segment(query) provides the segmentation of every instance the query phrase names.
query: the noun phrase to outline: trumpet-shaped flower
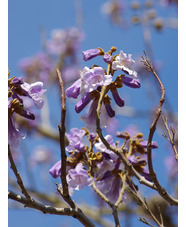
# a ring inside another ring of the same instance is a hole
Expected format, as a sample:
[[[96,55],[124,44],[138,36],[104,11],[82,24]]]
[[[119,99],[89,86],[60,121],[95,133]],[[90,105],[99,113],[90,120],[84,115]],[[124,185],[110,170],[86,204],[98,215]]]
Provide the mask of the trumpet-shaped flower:
[[[120,54],[116,57],[115,61],[112,62],[112,66],[113,70],[121,70],[131,76],[136,77],[137,77],[137,73],[133,68],[133,66],[135,62],[132,58],[132,55],[130,54],[128,54],[128,56],[122,51],[120,51]]]
[[[104,69],[101,67],[95,67],[91,69],[90,69],[87,67],[85,67],[83,71],[80,72],[82,82],[81,87],[81,93],[90,92],[97,89],[98,87],[104,85],[102,86],[109,85],[112,81],[112,76],[110,75],[105,75]]]
[[[81,190],[85,185],[88,186],[90,186],[92,184],[92,180],[88,177],[88,171],[84,169],[83,170],[83,166],[82,163],[78,163],[75,169],[70,169],[68,174],[67,177],[67,182],[69,186],[77,190]]]
[[[38,82],[30,84],[29,84],[25,82],[23,82],[25,83],[21,85],[21,87],[25,95],[32,99],[35,105],[38,109],[41,109],[43,107],[44,103],[43,99],[39,96],[42,96],[46,90],[44,89],[43,88],[43,84],[42,82]]]
[[[82,52],[84,61],[86,61],[90,60],[95,57],[96,57],[100,54],[100,50],[98,49],[90,49]]]

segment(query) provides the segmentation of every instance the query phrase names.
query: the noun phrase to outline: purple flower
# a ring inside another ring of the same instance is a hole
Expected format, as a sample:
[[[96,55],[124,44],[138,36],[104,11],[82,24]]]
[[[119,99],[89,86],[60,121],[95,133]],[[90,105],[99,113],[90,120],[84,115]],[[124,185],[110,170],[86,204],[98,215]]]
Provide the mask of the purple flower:
[[[12,79],[12,83],[15,85],[20,85],[24,83],[23,78],[21,77],[16,77]]]
[[[132,155],[127,158],[129,162],[133,165],[136,165],[138,162],[137,158],[133,155]]]
[[[82,163],[78,163],[75,169],[70,169],[67,176],[67,182],[70,187],[75,188],[75,190],[81,190],[86,184],[86,186],[90,186],[92,184],[92,180],[88,177],[88,171],[84,169],[83,170],[83,166]]]
[[[66,133],[66,136],[69,142],[69,144],[66,148],[66,150],[70,153],[75,150],[83,151],[85,146],[83,142],[83,138],[85,134],[85,130],[80,130],[77,128],[73,128],[70,130],[70,134]]]
[[[117,200],[118,199],[122,184],[122,182],[121,178],[117,173],[117,169],[118,171],[119,166],[115,164],[113,168],[114,168],[115,172],[112,172],[112,166],[111,166],[110,170],[106,171],[102,177],[102,178],[99,177],[97,178],[95,183],[97,188],[113,203],[115,203]],[[126,201],[127,199],[127,195],[125,192],[123,196],[123,201]],[[103,164],[104,166],[106,165],[104,164]]]
[[[146,164],[146,155],[144,156],[145,155],[139,156],[132,155],[127,158],[128,160],[140,174],[146,178],[147,180],[152,182],[152,180],[150,176],[149,171],[145,168]]]
[[[98,49],[90,49],[82,52],[84,61],[86,61],[91,60],[91,59],[96,57],[100,54],[100,50]]]
[[[122,97],[120,97],[118,92],[117,89],[113,90],[112,89],[112,94],[115,101],[118,106],[123,107],[124,105],[124,100],[120,98]]]
[[[31,120],[35,120],[35,115],[26,110],[23,109],[22,112],[21,116],[25,117],[26,118]]]
[[[36,78],[44,82],[48,81],[48,79],[50,75],[50,73],[54,70],[53,65],[50,58],[45,53],[41,52],[36,55],[35,56],[22,59],[19,63],[19,66],[21,69],[25,74],[30,81],[33,81],[33,78]]]
[[[73,55],[74,53],[77,49],[80,43],[83,39],[83,34],[79,29],[75,28],[70,28],[65,30],[59,29],[54,29],[51,33],[51,39],[46,42],[46,46],[47,50],[50,54],[57,55],[57,56],[62,55],[66,53],[70,53]]]
[[[91,104],[91,106],[90,106],[88,114],[83,115],[85,116],[80,116],[80,119],[86,123],[86,126],[85,126],[90,132],[94,132],[96,129],[96,111],[98,103],[97,99],[96,101],[95,99]]]
[[[113,203],[115,203],[117,201],[120,191],[122,185],[122,181],[120,177],[117,175],[111,174],[110,170],[101,180],[96,182],[96,187]]]
[[[85,67],[83,71],[80,73],[82,82],[81,87],[81,93],[83,94],[87,92],[90,92],[97,89],[98,87],[104,85],[102,86],[109,85],[112,81],[112,76],[110,75],[105,75],[104,69],[101,67],[95,67],[91,69],[90,69],[87,67]]]
[[[21,85],[21,87],[25,95],[29,97],[31,99],[32,99],[35,105],[38,109],[41,109],[43,107],[44,103],[43,99],[41,98],[40,98],[46,90],[44,89],[43,88],[43,84],[42,82],[38,82],[30,84],[29,84],[25,82],[23,82],[25,83]]]
[[[124,84],[129,87],[134,88],[140,88],[141,87],[139,79],[135,79],[128,77],[124,76],[126,77],[122,77],[122,80],[123,84]]]
[[[132,55],[130,54],[128,54],[128,56],[122,51],[120,51],[120,54],[116,57],[115,61],[112,62],[112,66],[113,70],[121,70],[128,74],[129,75],[135,77],[137,77],[137,73],[132,67],[135,63],[136,62],[132,59]]]
[[[108,157],[108,158],[114,160],[112,161],[116,161],[118,158],[118,156],[112,151],[106,148],[105,146],[99,138],[99,142],[95,144],[95,147],[97,151],[103,153],[103,156]],[[114,138],[110,135],[106,135],[105,138],[108,143],[113,146],[115,146],[113,139]]]
[[[151,148],[153,149],[158,148],[158,145],[156,141],[152,141],[151,144]],[[141,141],[140,143],[143,148],[147,148],[148,141]]]
[[[145,179],[151,182],[153,182],[150,176],[149,171],[145,168],[143,168],[143,170],[141,174],[141,175],[145,177]]]
[[[98,169],[98,170],[95,174],[96,181],[103,178],[103,177],[107,171],[112,171],[115,167],[115,165],[112,159],[105,159],[101,162],[96,164],[98,165],[96,165]]]
[[[75,99],[79,96],[80,92],[81,83],[81,79],[79,79],[73,83],[67,90],[66,88],[66,94],[68,98],[75,98]]]
[[[90,94],[88,92],[86,93],[85,94],[82,98],[75,106],[75,110],[78,114],[79,113],[88,105],[91,100]]]
[[[103,57],[103,59],[106,63],[110,63],[112,60],[112,56],[107,53],[105,53]]]
[[[52,167],[49,171],[49,172],[52,176],[52,177],[56,178],[60,176],[61,172],[61,160],[59,161],[54,165]]]
[[[112,118],[115,116],[115,112],[112,108],[110,103],[106,102],[108,103],[105,103],[105,107],[108,115],[111,119]]]

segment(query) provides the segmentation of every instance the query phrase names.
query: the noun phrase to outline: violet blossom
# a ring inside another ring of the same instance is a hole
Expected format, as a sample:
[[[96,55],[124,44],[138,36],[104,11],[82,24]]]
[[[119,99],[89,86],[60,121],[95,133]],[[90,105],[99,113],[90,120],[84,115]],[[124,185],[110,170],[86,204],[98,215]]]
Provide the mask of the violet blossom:
[[[72,151],[83,151],[85,146],[83,142],[83,138],[85,134],[85,130],[80,130],[77,128],[73,128],[70,130],[70,134],[66,133],[66,136],[69,142],[69,144],[66,148],[66,149],[71,155]]]
[[[43,99],[41,97],[44,93],[45,91],[46,93],[46,89],[43,89],[43,83],[41,82],[37,82],[30,84],[29,84],[25,82],[23,82],[25,83],[21,85],[22,91],[23,89],[24,95],[25,95],[31,99],[32,99],[35,105],[38,109],[41,109],[43,107],[44,103]]]
[[[123,84],[124,84],[129,87],[134,88],[140,88],[141,87],[140,82],[140,80],[139,79],[135,79],[128,77],[124,76],[126,77],[122,77],[122,80]]]
[[[69,53],[74,53],[77,49],[80,43],[83,39],[84,38],[84,34],[79,29],[75,28],[69,28],[64,30],[62,29],[54,29],[51,33],[51,39],[49,39],[46,43],[46,48],[49,53],[57,56],[62,55]]]
[[[112,61],[112,56],[107,53],[105,53],[103,57],[104,62],[109,63]]]
[[[87,68],[89,67],[84,67],[84,69],[80,74],[82,82],[81,87],[81,93],[83,94],[87,92],[90,92],[97,89],[100,86],[104,86],[109,85],[112,81],[112,76],[110,75],[105,75],[104,69],[101,67],[95,67],[91,69]]]
[[[82,116],[80,116],[80,119],[86,123],[85,127],[91,132],[94,132],[96,129],[96,111],[98,103],[98,100],[94,100],[91,104],[91,106],[90,106],[88,114],[86,114]]]
[[[84,61],[87,61],[92,59],[93,58],[98,56],[98,54],[99,56],[101,51],[97,48],[95,49],[90,49],[82,52]]]
[[[26,98],[30,98],[34,103],[37,108],[42,108],[44,101],[40,97],[46,90],[43,89],[43,84],[42,82],[38,82],[31,84],[31,85],[25,82],[24,82],[22,77],[18,78],[14,77],[15,78],[9,78],[8,81],[9,90],[8,91],[9,98],[13,99],[8,101],[8,123],[9,131],[8,136],[9,140],[9,144],[12,148],[12,146],[17,147],[19,143],[19,138],[23,138],[26,137],[20,134],[19,130],[15,128],[15,122],[14,124],[13,114],[16,113],[23,117],[31,120],[35,120],[35,115],[26,109],[25,108],[25,103],[24,99]]]
[[[46,82],[54,69],[53,65],[50,58],[49,57],[46,53],[40,52],[39,53],[32,57],[28,57],[23,59],[19,62],[19,67],[23,72],[29,81],[33,81],[33,78],[38,79],[44,82]]]
[[[67,90],[66,88],[66,96],[69,98],[75,98],[75,99],[79,96],[80,92],[81,83],[81,79],[79,79],[73,83]]]
[[[84,169],[83,168],[83,164],[81,163],[79,163],[77,164],[75,169],[70,169],[67,176],[67,181],[68,185],[76,190],[81,190],[86,184],[86,186],[90,186],[92,183],[92,179],[88,177],[88,171]]]
[[[133,66],[135,62],[132,58],[132,55],[130,54],[128,54],[128,56],[121,50],[119,55],[116,57],[115,61],[112,62],[112,66],[113,70],[121,70],[123,71],[129,75],[135,77],[137,77],[137,72],[133,69],[132,65]]]
[[[99,141],[99,142],[95,144],[95,147],[97,151],[102,153],[104,157],[109,157],[107,158],[114,160],[112,161],[116,161],[118,157],[114,152],[106,148],[104,144],[102,142],[100,138]],[[115,142],[114,144],[113,137],[110,135],[106,135],[105,138],[107,142],[111,145],[115,147]]]
[[[113,163],[111,159],[109,163],[108,160],[107,160],[97,165],[103,170],[103,173],[101,174],[99,169],[95,175],[96,176],[96,180],[95,183],[97,188],[113,203],[115,203],[117,200],[119,196],[120,191],[122,186],[122,183],[121,176],[119,176],[119,171],[121,167],[120,166],[120,162],[117,162]],[[127,200],[127,196],[126,191],[123,196],[123,201],[125,201]],[[105,171],[104,169],[105,166]],[[100,173],[101,175],[98,174]]]
[[[49,172],[52,176],[52,177],[56,178],[60,176],[61,174],[61,160],[59,161],[50,168]]]

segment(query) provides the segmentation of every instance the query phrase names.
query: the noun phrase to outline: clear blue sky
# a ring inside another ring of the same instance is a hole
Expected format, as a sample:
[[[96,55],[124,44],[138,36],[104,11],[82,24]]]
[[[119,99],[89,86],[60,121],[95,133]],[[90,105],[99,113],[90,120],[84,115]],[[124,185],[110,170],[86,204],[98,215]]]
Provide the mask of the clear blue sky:
[[[43,0],[37,1],[9,0],[9,62],[8,64],[11,69],[11,74],[17,76],[22,76],[18,68],[17,63],[22,58],[34,55],[42,49],[41,45],[40,32],[43,27],[48,33],[55,28],[65,28],[77,26],[76,17],[76,13],[74,5],[76,1],[64,1],[60,0],[52,1]],[[81,57],[81,51],[92,48],[101,47],[106,51],[112,46],[116,46],[118,50],[124,50],[124,52],[132,54],[134,58],[142,54],[145,49],[141,26],[134,26],[128,30],[123,30],[113,25],[106,17],[101,14],[101,6],[105,1],[94,0],[96,1],[82,1],[83,17],[82,29],[85,34],[85,39],[81,45],[79,56]],[[178,80],[177,76],[178,66],[178,58],[177,54],[178,50],[177,41],[178,43],[177,30],[167,28],[160,34],[152,28],[152,40],[155,59],[163,62],[163,67],[161,73],[161,77],[166,90],[166,95],[170,102],[172,109],[177,113],[178,95]],[[82,226],[78,222],[68,217],[60,217],[49,215],[44,215],[36,211],[33,211],[27,208],[23,210],[9,210],[9,227],[24,227],[43,226],[47,227],[52,226],[66,226],[62,223],[67,219],[67,226]],[[157,103],[152,104],[146,96],[145,90],[142,83],[141,91],[135,91],[131,89],[126,89],[122,95],[131,97],[127,100],[137,109],[142,110],[146,110]],[[165,140],[156,133],[154,139],[158,141],[159,147],[154,165],[161,183],[167,185],[164,181],[165,174],[164,163],[164,159],[167,154],[165,150],[165,145],[161,142]],[[122,123],[121,130],[130,123],[136,122],[147,138],[150,121],[142,119],[132,119],[120,117]],[[71,118],[75,113],[73,109],[73,104],[69,104],[69,118],[70,119],[69,127],[83,127],[82,123],[76,120],[79,118]],[[162,16],[176,16],[176,10],[172,7],[167,13],[165,9],[161,9],[157,12]],[[50,98],[48,106],[53,107],[59,101],[54,102]],[[59,107],[52,113],[57,119],[59,116]],[[137,220],[132,219],[136,226],[145,226]],[[87,64],[81,60],[82,67],[92,64],[93,61]],[[87,192],[86,198],[90,198],[91,195]]]

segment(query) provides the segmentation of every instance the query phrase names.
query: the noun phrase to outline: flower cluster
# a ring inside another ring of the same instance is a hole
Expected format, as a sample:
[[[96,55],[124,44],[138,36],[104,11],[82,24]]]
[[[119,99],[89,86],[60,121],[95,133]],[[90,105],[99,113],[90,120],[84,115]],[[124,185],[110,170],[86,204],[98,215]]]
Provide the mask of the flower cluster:
[[[96,111],[100,94],[102,87],[106,86],[107,88],[106,92],[103,98],[103,103],[107,113],[110,118],[115,117],[115,112],[111,105],[111,98],[107,93],[110,91],[114,100],[118,106],[123,107],[125,103],[118,93],[118,89],[123,87],[123,85],[133,88],[140,88],[140,83],[139,79],[136,79],[138,73],[133,69],[134,61],[131,54],[127,55],[121,50],[119,55],[112,57],[112,53],[116,51],[116,47],[112,47],[111,50],[106,53],[100,48],[92,49],[83,51],[83,59],[86,61],[90,60],[100,55],[104,61],[108,64],[108,70],[105,69],[100,66],[94,65],[90,68],[86,67],[80,72],[80,78],[76,81],[70,87],[66,89],[66,94],[68,98],[72,98],[76,99],[80,96],[82,97],[75,106],[75,112],[80,113],[90,102],[91,104],[88,115],[81,116],[81,120],[83,120],[90,131],[94,131],[95,129]],[[130,77],[123,74],[118,76],[113,80],[115,71],[121,71],[126,74],[130,76]]]
[[[77,66],[78,64],[77,57],[77,53],[80,42],[83,40],[84,36],[83,32],[76,28],[69,28],[67,29],[54,29],[51,33],[50,39],[46,40],[43,45],[44,45],[44,51],[38,53],[34,56],[22,59],[19,63],[19,67],[22,71],[27,79],[28,82],[33,82],[33,80],[39,80],[45,83],[46,81],[50,83],[56,80],[56,68],[62,71],[63,79],[66,83],[76,79],[78,74],[78,70]]]
[[[115,203],[117,201],[122,185],[122,178],[126,170],[124,165],[118,155],[112,151],[106,148],[96,133],[89,133],[86,129],[82,129],[72,128],[70,134],[65,133],[69,140],[69,145],[65,148],[68,152],[69,156],[66,163],[67,167],[67,174],[66,178],[71,192],[74,190],[72,189],[79,190],[86,186],[90,186],[94,180],[96,186],[111,202]],[[147,161],[146,163],[147,155],[147,141],[143,140],[143,134],[138,132],[135,136],[131,136],[126,132],[117,132],[116,136],[121,139],[125,141],[125,145],[123,148],[123,153],[131,164],[132,164],[136,171],[148,180],[152,182],[147,167],[146,169]],[[58,161],[49,171],[51,175],[55,178],[59,177],[61,173],[61,161]],[[104,137],[108,143],[114,147],[116,147],[112,135],[108,135]],[[132,189],[131,180],[132,176],[130,172],[127,172],[126,182]],[[89,147],[85,145],[84,139],[85,135],[87,137],[90,145]],[[152,148],[158,148],[157,142],[153,141],[152,144]],[[123,201],[127,201],[127,194],[126,191],[123,195]],[[119,146],[119,140],[116,145]],[[138,188],[135,184],[136,189]]]
[[[14,117],[14,113],[16,113],[22,117],[32,120],[36,119],[35,118],[35,115],[29,111],[25,109],[24,102],[24,98],[26,97],[32,101],[37,109],[41,109],[43,107],[44,103],[43,99],[41,97],[46,90],[42,88],[44,87],[42,82],[38,82],[30,84],[29,84],[25,82],[24,81],[22,77],[13,77],[8,79],[8,87],[9,85],[8,94],[9,99],[8,102],[8,140],[10,147],[17,147],[19,143],[19,138],[24,138],[24,137],[15,126]]]

